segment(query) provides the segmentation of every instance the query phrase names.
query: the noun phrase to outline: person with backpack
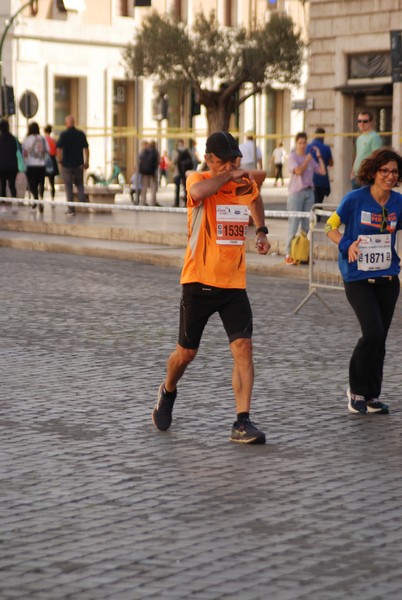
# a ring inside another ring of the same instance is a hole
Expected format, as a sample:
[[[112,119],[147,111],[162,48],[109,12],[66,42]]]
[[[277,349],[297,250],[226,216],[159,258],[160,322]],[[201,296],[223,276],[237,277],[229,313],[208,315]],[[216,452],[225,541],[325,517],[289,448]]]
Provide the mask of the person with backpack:
[[[146,200],[147,190],[150,189],[151,195],[150,206],[157,206],[156,194],[157,192],[157,177],[159,161],[159,154],[156,148],[156,143],[152,140],[149,144],[145,142],[144,147],[139,156],[139,172],[141,176],[142,187],[141,192],[140,200],[139,204],[143,206],[146,205]]]
[[[39,125],[35,122],[31,122],[28,127],[28,132],[22,143],[22,147],[23,155],[26,166],[26,174],[30,191],[34,200],[43,199],[44,193],[44,184],[46,173],[45,164],[46,160],[46,156],[48,152],[45,139],[40,134]],[[39,204],[39,212],[43,212],[44,208],[43,204]],[[32,209],[36,210],[37,204],[35,201],[32,205]]]
[[[193,160],[189,151],[186,147],[183,138],[177,141],[177,145],[172,157],[172,161],[174,165],[173,179],[175,186],[175,196],[174,207],[180,207],[180,186],[183,185],[184,194],[184,198],[186,198],[186,172],[194,170],[194,165]],[[187,203],[185,199],[183,203]]]

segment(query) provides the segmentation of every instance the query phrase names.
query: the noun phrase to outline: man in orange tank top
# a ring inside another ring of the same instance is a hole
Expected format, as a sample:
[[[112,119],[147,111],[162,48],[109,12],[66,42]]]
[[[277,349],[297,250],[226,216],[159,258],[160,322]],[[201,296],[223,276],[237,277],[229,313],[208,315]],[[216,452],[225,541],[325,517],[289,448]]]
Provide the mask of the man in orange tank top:
[[[173,406],[177,395],[176,386],[189,364],[196,356],[204,329],[211,315],[218,312],[227,334],[234,363],[232,382],[235,399],[237,416],[230,437],[231,441],[245,443],[265,443],[265,434],[252,423],[249,417],[254,376],[252,353],[252,313],[246,290],[245,245],[250,212],[256,227],[256,249],[259,254],[267,254],[270,247],[267,237],[268,231],[264,224],[264,206],[257,186],[248,172],[239,168],[241,154],[237,141],[227,132],[221,131],[212,134],[207,138],[205,160],[209,168],[208,172],[194,172],[187,179],[188,241],[181,278],[182,290],[178,344],[168,359],[165,381],[159,387],[157,403],[152,414],[153,422],[158,429],[164,431],[171,426]]]

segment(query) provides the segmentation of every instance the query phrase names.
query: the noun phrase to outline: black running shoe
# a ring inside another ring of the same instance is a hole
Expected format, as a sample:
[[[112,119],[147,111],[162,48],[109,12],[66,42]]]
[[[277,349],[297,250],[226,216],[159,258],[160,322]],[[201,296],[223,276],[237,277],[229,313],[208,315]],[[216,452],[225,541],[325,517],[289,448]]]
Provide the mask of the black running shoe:
[[[384,414],[388,414],[389,412],[389,407],[385,404],[381,402],[378,398],[373,398],[366,401],[367,409],[368,413]]]
[[[254,423],[253,423],[248,419],[239,423],[236,421],[233,425],[231,434],[230,441],[239,443],[256,444],[265,444],[266,440],[266,436],[262,431],[258,430]]]
[[[152,419],[154,424],[158,429],[162,431],[166,431],[170,427],[172,420],[172,414],[173,408],[177,393],[177,391],[174,392],[174,397],[167,397],[163,392],[164,383],[162,383],[159,388],[158,393],[158,400],[156,405],[152,413]]]
[[[364,396],[352,393],[348,387],[346,394],[349,401],[348,404],[348,410],[353,414],[367,414],[367,404]]]

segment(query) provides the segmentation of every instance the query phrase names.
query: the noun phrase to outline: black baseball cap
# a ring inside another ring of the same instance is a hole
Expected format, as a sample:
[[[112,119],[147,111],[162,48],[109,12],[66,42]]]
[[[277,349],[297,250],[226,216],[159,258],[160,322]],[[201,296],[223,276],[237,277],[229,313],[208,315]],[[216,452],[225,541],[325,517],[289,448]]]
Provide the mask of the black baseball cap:
[[[211,134],[208,138],[206,144],[206,153],[213,153],[221,160],[226,161],[233,158],[242,157],[242,155],[237,142],[233,136],[229,133],[224,131],[219,131]]]

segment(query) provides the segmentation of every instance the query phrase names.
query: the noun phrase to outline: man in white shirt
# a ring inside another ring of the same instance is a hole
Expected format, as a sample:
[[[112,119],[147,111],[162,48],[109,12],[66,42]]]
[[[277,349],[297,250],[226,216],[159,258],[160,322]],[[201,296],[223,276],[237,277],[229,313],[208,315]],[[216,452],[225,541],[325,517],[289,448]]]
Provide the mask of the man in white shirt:
[[[282,186],[284,186],[283,169],[283,165],[285,161],[287,155],[282,142],[280,142],[277,147],[273,150],[272,158],[275,168],[275,180],[274,185],[277,186],[280,178],[282,182]]]
[[[260,168],[258,169],[262,169],[262,156],[260,148],[256,145],[255,138],[253,132],[246,132],[246,141],[239,146],[241,152],[243,156],[240,164],[240,168],[246,170]]]

